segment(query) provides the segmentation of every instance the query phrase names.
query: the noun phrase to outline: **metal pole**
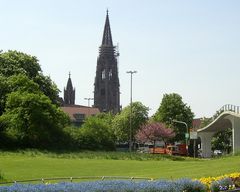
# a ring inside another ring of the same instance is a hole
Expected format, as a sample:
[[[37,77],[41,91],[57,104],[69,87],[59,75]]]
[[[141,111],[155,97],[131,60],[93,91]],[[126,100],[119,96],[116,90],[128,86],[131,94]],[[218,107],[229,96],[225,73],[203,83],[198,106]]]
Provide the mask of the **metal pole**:
[[[189,138],[188,126],[186,122],[176,120],[172,120],[173,122],[183,124],[186,126],[186,133],[185,138],[186,142],[185,140],[186,144],[186,148],[187,154],[188,156],[188,136]]]
[[[90,107],[90,100],[93,100],[93,98],[84,98],[84,100],[88,100],[88,107]]]
[[[132,150],[132,75],[135,73],[137,73],[137,71],[129,71],[125,72],[130,74],[130,121],[129,136],[129,152],[133,151]]]

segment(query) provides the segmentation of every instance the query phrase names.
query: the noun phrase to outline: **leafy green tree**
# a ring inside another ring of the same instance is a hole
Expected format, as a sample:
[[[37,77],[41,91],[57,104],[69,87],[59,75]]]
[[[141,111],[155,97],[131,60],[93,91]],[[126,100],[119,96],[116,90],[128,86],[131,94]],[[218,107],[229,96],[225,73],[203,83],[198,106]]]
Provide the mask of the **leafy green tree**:
[[[35,83],[36,82],[39,86],[39,89],[47,96],[48,96],[53,103],[59,105],[59,94],[60,90],[58,89],[56,84],[53,82],[49,76],[44,76],[44,75],[40,73],[41,74],[39,74],[33,79]]]
[[[41,71],[41,70],[40,66],[36,57],[28,55],[24,53],[19,52],[9,50],[11,51],[5,52],[1,52],[0,55],[0,74],[1,74],[6,77],[8,77],[14,75],[22,74],[26,75],[30,78],[33,78],[37,76]]]
[[[108,115],[97,115],[99,116],[95,116],[87,118],[85,122],[80,129],[80,131],[77,138],[80,146],[80,148],[86,149],[97,150],[114,150],[115,148],[114,135],[111,128],[111,124],[109,124],[110,116]]]
[[[51,77],[44,76],[42,73],[41,68],[36,57],[20,52],[16,51],[11,51],[11,50],[7,52],[0,52],[0,75],[7,78],[15,75],[19,75],[19,74],[27,76],[27,77],[35,82],[39,85],[39,89],[47,96],[50,98],[53,103],[58,104],[59,96],[58,98],[59,90],[56,85],[50,78]]]
[[[9,86],[7,80],[7,78],[3,76],[0,75],[0,116],[1,116],[5,109],[5,104],[7,95],[9,92]]]
[[[212,146],[212,150],[219,150],[224,151],[228,153],[230,153],[231,147],[231,142],[232,132],[231,128],[219,132],[214,135],[211,142]]]
[[[190,108],[187,104],[182,101],[182,97],[179,94],[173,93],[170,94],[164,94],[161,104],[157,111],[154,115],[153,119],[156,121],[165,123],[168,127],[169,126],[173,127],[174,131],[176,134],[174,141],[180,141],[184,140],[186,131],[186,129],[185,125],[181,124],[176,124],[171,120],[176,120],[186,122],[189,128],[192,124],[192,122],[194,115]]]
[[[0,116],[5,110],[5,104],[7,99],[7,95],[10,93],[15,91],[30,92],[34,93],[39,92],[39,86],[31,80],[25,75],[21,74],[17,75],[14,75],[7,78],[0,75],[0,88],[1,86],[0,95]]]
[[[41,92],[37,93],[33,93],[18,91],[14,91],[16,92],[11,92],[8,96],[6,104],[6,111],[0,118],[0,124],[6,125],[6,132],[20,142],[21,147],[48,147],[52,145],[58,141],[59,137],[62,133],[62,128],[68,124],[69,120],[66,114],[58,107],[51,103],[50,99]]]
[[[127,106],[118,114],[114,117],[113,124],[113,128],[118,142],[127,142],[129,141],[130,131],[130,120],[131,110],[130,106]],[[136,135],[136,133],[140,128],[148,119],[148,114],[149,108],[145,106],[140,102],[133,102],[132,105],[132,136],[133,140],[135,135]]]

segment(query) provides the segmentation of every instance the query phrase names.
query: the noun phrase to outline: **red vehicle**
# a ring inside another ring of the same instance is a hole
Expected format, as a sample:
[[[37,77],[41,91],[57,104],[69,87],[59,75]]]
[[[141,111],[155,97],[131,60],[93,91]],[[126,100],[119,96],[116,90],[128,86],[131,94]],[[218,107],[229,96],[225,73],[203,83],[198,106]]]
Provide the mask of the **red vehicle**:
[[[179,144],[175,145],[168,145],[164,148],[162,147],[156,147],[150,148],[150,153],[155,154],[162,154],[177,155],[187,155],[187,151],[186,146],[185,144]]]

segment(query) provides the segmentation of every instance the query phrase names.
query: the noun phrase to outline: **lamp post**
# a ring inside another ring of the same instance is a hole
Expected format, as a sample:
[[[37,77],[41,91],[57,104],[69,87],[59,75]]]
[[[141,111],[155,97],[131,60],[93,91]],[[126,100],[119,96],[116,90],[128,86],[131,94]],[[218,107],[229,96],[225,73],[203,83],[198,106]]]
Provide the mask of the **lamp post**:
[[[186,132],[185,137],[186,141],[186,145],[187,155],[188,153],[188,136],[189,138],[188,126],[186,122],[176,120],[172,120],[172,122],[183,124],[186,126]]]
[[[95,100],[92,98],[84,98],[84,100],[88,100],[88,107],[90,107],[90,100]]]
[[[131,78],[130,85],[130,123],[129,138],[129,152],[133,151],[132,150],[132,75],[135,73],[137,73],[137,71],[127,71],[126,73],[130,74]]]

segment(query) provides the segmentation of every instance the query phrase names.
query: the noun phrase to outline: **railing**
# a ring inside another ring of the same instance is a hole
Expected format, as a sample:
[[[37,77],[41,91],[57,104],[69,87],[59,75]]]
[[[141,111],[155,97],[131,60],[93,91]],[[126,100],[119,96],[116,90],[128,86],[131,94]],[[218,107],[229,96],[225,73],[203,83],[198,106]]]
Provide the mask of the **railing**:
[[[7,184],[21,183],[38,182],[47,183],[49,181],[68,181],[73,182],[73,180],[104,180],[111,179],[132,180],[153,180],[152,178],[144,177],[136,177],[118,176],[84,176],[80,177],[60,177],[48,178],[34,179],[18,180],[12,181],[0,182],[0,185]]]
[[[235,112],[233,113],[240,114],[240,107],[238,106],[233,105],[229,104],[227,104],[223,106],[214,114],[216,115],[213,115],[213,121],[215,119],[221,114],[226,111]]]

